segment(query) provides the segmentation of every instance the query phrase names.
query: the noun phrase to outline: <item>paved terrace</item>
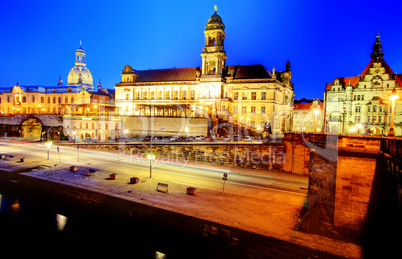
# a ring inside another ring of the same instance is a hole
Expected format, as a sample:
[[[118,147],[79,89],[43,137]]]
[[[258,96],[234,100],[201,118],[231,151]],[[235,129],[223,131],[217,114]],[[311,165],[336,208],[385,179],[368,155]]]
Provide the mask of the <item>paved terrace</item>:
[[[2,159],[0,163],[0,170],[9,172],[40,166],[37,170],[22,173],[26,176],[33,177],[95,191],[140,203],[211,221],[268,236],[296,244],[346,257],[357,258],[361,256],[361,248],[357,245],[316,235],[295,231],[294,227],[299,220],[299,214],[306,201],[307,193],[303,189],[307,188],[307,180],[305,176],[292,175],[284,173],[245,169],[237,167],[232,172],[230,167],[203,165],[189,163],[185,166],[175,166],[177,171],[186,170],[187,174],[180,174],[166,173],[165,169],[168,165],[154,168],[152,178],[149,178],[149,167],[142,168],[130,163],[129,157],[107,152],[96,152],[92,150],[81,150],[81,158],[78,163],[75,155],[62,154],[61,158],[63,162],[59,162],[56,152],[52,150],[51,160],[46,160],[44,152],[28,152],[25,145],[16,145],[11,148],[3,143],[0,146],[0,152],[16,156],[12,159]],[[298,186],[300,191],[262,188],[234,183],[230,183],[235,174],[256,174],[272,181],[272,186],[276,183],[286,183]],[[198,167],[202,167],[209,170],[211,174],[227,172],[229,178],[222,193],[222,179],[217,180],[193,177],[190,173]],[[169,194],[155,191],[159,182],[169,184]],[[108,156],[112,163],[102,163],[94,159],[91,154],[98,156],[102,154]],[[197,188],[197,194],[193,196],[185,194],[188,186]],[[129,184],[129,179],[134,176],[140,179],[139,184]],[[95,173],[89,176],[84,175],[92,168],[96,169]],[[70,165],[77,165],[78,171],[74,172],[70,171]],[[109,180],[110,173],[117,173],[116,180]],[[18,162],[21,156],[26,158],[26,162]],[[36,148],[46,149],[40,145]]]

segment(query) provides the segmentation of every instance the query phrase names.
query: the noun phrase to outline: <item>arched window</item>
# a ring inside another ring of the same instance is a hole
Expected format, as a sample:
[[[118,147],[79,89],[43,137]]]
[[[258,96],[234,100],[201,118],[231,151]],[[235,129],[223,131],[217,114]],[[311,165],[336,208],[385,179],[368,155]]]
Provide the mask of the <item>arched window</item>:
[[[74,97],[71,97],[71,104],[74,104]]]
[[[68,101],[68,97],[65,97],[65,102],[67,105]]]
[[[208,74],[213,75],[211,74],[215,74],[216,68],[216,62],[213,60],[212,59],[209,63],[208,68]]]

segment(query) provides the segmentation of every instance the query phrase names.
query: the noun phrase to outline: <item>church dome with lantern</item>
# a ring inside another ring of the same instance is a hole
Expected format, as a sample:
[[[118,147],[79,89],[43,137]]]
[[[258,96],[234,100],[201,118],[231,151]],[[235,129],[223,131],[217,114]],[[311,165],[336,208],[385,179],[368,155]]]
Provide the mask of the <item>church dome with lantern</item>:
[[[82,44],[80,41],[80,45],[76,52],[76,56],[75,65],[74,67],[70,69],[68,76],[67,82],[67,86],[81,86],[87,88],[92,88],[93,86],[93,78],[91,73],[87,67],[86,66],[86,54],[83,48],[82,49]]]

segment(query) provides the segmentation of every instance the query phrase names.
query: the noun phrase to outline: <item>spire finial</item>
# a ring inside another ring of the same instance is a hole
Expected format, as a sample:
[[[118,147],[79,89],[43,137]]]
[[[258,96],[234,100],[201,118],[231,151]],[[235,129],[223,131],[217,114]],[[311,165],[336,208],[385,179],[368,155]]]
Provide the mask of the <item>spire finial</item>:
[[[61,80],[61,75],[59,75],[58,85],[57,83],[58,86],[63,86],[62,79]]]
[[[379,34],[377,37],[376,35],[376,40],[373,46],[373,52],[370,54],[371,58],[378,60],[384,55],[384,52],[382,50],[382,45]]]
[[[215,6],[214,4],[214,8],[215,12],[217,12],[217,8],[218,9],[216,4]]]
[[[80,40],[80,47],[82,44],[82,40]]]

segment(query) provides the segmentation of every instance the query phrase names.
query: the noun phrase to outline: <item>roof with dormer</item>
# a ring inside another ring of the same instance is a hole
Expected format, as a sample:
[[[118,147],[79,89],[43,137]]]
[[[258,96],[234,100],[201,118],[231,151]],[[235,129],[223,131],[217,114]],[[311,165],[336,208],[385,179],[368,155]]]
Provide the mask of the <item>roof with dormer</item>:
[[[230,66],[229,65],[228,70],[232,77],[233,75],[233,79],[263,79],[272,78],[272,72],[263,66],[264,65],[259,64],[257,65],[246,65]]]
[[[130,67],[133,73],[137,75],[135,82],[167,82],[190,81],[196,81],[197,77],[197,71],[200,71],[202,69],[196,67],[186,68],[155,69],[143,70],[135,70]],[[272,78],[272,72],[261,64],[256,65],[244,65],[228,66],[226,76],[231,77],[234,79],[268,79]]]
[[[138,76],[135,82],[159,82],[182,81],[196,81],[196,74],[197,68],[193,67],[191,68],[181,68],[163,69],[141,70],[135,70],[135,72]]]

